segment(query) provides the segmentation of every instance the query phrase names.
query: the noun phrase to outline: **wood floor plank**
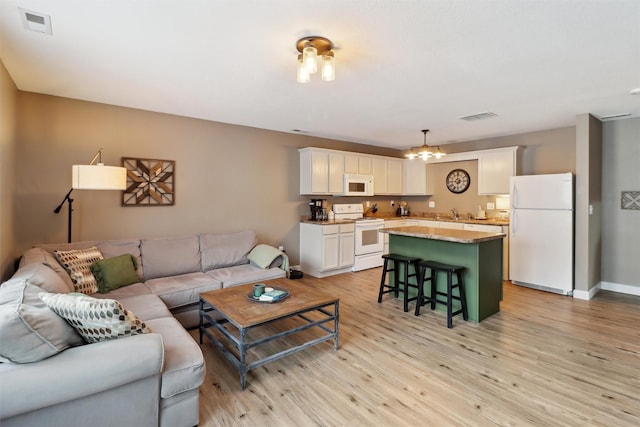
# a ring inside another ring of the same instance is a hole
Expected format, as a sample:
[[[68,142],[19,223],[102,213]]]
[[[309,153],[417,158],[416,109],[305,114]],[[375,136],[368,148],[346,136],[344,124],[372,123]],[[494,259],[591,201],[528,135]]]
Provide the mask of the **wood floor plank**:
[[[420,316],[413,316],[413,303],[408,313],[402,312],[402,302],[386,294],[381,304],[377,303],[380,268],[321,279],[306,277],[296,282],[340,296],[340,349],[334,353],[332,342],[323,343],[260,367],[248,373],[246,391],[240,389],[238,373],[212,344],[202,344],[207,366],[207,376],[200,390],[200,426],[400,426],[407,425],[460,426],[640,426],[640,297],[601,291],[590,302],[520,287],[505,282],[501,312],[476,325],[454,317],[454,328],[447,329],[445,313],[424,307]],[[311,337],[316,332],[309,330],[288,338],[293,345]],[[259,352],[280,350],[281,343],[271,343]]]

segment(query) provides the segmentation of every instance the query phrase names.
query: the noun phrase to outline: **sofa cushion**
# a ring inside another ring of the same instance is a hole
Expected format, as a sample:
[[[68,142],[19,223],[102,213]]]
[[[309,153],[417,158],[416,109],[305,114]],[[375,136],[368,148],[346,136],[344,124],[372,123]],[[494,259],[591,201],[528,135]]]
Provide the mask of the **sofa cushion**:
[[[212,270],[205,273],[207,275],[212,279],[216,281],[222,282],[223,287],[227,287],[254,282],[285,277],[286,275],[285,271],[279,268],[262,269],[250,264],[236,266]]]
[[[125,298],[132,297],[140,295],[147,295],[152,293],[144,283],[136,283],[125,287],[121,287],[106,294],[97,293],[90,296],[101,299],[110,299],[121,300]]]
[[[25,280],[20,278],[7,281],[0,288],[0,359],[16,363],[22,363],[35,362],[52,356],[70,347],[85,344],[82,339],[67,322],[51,310],[37,295],[45,291]]]
[[[168,308],[158,296],[151,294],[147,294],[145,295],[141,295],[124,298],[119,300],[122,305],[130,312],[135,313],[138,318],[146,322],[147,321],[153,319],[165,317],[172,317],[172,315]]]
[[[222,288],[222,283],[203,273],[199,272],[176,276],[159,278],[146,281],[145,284],[150,290],[154,294],[159,296],[167,306],[171,309],[188,305],[198,302],[200,293]]]
[[[141,252],[145,281],[156,278],[172,276],[195,272],[199,272],[201,268],[199,241],[197,236],[189,236],[185,237],[161,239],[156,239],[142,240],[141,245]]]
[[[140,240],[134,240],[111,240],[97,243],[96,245],[105,258],[109,258],[125,254],[130,254],[134,256],[136,263],[136,272],[140,278],[144,277],[140,249]]]
[[[67,293],[71,291],[65,282],[52,268],[45,264],[41,263],[33,263],[20,268],[16,272],[12,277],[11,280],[24,280],[28,283],[39,287],[45,291],[55,293]]]
[[[202,384],[205,374],[205,365],[202,353],[196,342],[177,320],[171,317],[149,320],[148,323],[155,333],[159,333],[162,337],[164,345],[164,364],[162,373],[161,398],[168,398],[188,390],[196,389]]]
[[[38,247],[34,247],[26,251],[20,259],[19,267],[21,268],[33,264],[43,263],[53,269],[56,273],[64,282],[68,289],[67,292],[73,292],[75,291],[73,283],[69,275],[56,259],[53,254],[42,248]]]
[[[93,262],[103,259],[101,252],[94,246],[89,248],[65,251],[55,251],[56,258],[69,274],[74,284],[74,288],[76,292],[88,294],[92,294],[98,291],[96,279],[91,272],[90,267]]]
[[[200,248],[202,259],[202,271],[206,272],[213,269],[248,263],[247,255],[257,243],[255,231],[247,230],[235,233],[219,234],[199,234]]]
[[[39,297],[54,311],[68,322],[86,341],[90,343],[114,339],[151,332],[148,326],[131,312],[125,309],[121,303],[112,299],[98,299],[77,294],[62,294],[40,293]]]
[[[94,262],[90,267],[90,269],[97,283],[99,293],[107,293],[118,288],[140,282],[136,269],[136,261],[132,254],[124,254]]]

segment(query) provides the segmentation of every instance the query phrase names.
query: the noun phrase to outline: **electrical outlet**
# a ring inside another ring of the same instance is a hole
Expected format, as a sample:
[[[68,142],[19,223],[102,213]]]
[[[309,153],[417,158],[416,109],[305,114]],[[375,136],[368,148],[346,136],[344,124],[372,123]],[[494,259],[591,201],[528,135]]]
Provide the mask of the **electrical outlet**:
[[[369,208],[370,206],[370,201],[366,201],[366,207]]]
[[[284,251],[284,247],[281,245],[282,246],[278,246],[278,250],[282,252]]]
[[[435,208],[435,201],[429,201],[428,203],[428,207],[431,208]]]
[[[394,200],[391,200],[390,203],[391,207],[394,207],[395,203]]]
[[[494,210],[495,208],[495,204],[492,202],[488,202],[487,205],[487,210]]]

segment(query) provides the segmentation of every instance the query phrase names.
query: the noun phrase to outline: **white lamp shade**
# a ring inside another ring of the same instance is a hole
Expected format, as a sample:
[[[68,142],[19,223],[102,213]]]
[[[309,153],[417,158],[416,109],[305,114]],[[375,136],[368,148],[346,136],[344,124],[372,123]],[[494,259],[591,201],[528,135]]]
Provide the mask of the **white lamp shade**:
[[[496,199],[496,203],[495,205],[496,209],[501,210],[505,210],[510,209],[510,196],[497,196]]]
[[[304,65],[307,69],[310,74],[313,74],[317,72],[318,59],[317,58],[317,50],[315,47],[308,45],[310,46],[305,46],[302,52]]]
[[[300,83],[308,83],[310,80],[310,74],[306,67],[305,67],[301,57],[303,56],[299,54],[299,57],[297,69],[297,82]]]
[[[121,167],[98,165],[72,165],[72,189],[78,189],[101,190],[126,190],[126,168]]]
[[[335,66],[334,57],[329,55],[323,55],[322,60],[322,81],[335,81]]]

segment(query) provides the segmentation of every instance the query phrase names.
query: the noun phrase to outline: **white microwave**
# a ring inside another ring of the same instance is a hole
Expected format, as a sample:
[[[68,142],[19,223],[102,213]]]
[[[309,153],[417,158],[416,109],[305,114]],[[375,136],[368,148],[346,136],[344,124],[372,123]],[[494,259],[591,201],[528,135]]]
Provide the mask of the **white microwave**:
[[[372,175],[356,174],[344,174],[344,187],[342,196],[374,196],[374,179]]]

